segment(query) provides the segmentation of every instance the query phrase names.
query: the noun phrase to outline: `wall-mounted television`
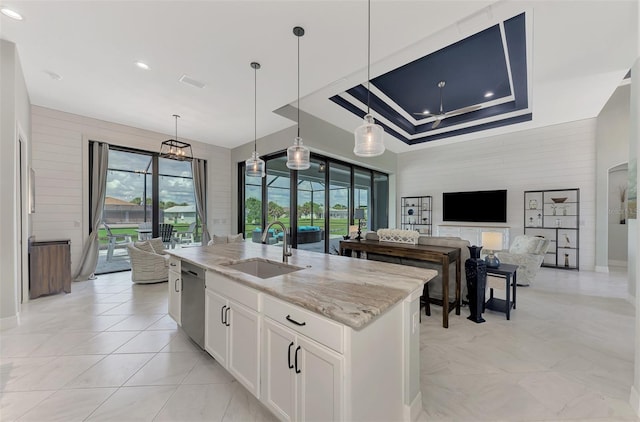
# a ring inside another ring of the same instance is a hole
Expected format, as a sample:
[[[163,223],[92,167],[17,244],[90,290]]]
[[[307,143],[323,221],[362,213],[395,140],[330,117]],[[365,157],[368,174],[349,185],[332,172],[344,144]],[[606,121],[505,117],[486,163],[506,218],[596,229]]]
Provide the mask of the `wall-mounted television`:
[[[448,222],[474,222],[507,223],[507,190],[492,190],[490,191],[448,192],[443,193],[443,221]]]

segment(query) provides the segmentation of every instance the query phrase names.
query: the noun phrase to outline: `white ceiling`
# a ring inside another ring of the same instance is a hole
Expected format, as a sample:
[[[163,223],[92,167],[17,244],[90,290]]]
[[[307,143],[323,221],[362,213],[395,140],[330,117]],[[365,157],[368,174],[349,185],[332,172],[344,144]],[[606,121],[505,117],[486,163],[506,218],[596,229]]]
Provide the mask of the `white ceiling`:
[[[230,148],[253,141],[253,71],[249,65],[252,60],[263,64],[258,73],[258,138],[295,124],[272,111],[296,101],[297,40],[291,29],[298,24],[307,31],[301,42],[301,109],[350,131],[360,124],[359,119],[327,99],[331,96],[366,80],[366,1],[240,1],[46,1],[0,0],[1,4],[22,13],[24,21],[15,21],[0,14],[0,37],[16,43],[32,104],[173,135],[174,125],[172,114],[180,114],[177,136]],[[372,78],[473,33],[508,16],[527,10],[533,12],[532,88],[533,121],[498,131],[516,130],[596,116],[635,59],[637,52],[638,7],[635,0],[535,1],[428,0],[418,1],[372,0]],[[387,135],[387,147],[397,153],[427,146],[408,146]],[[202,90],[177,81],[183,74],[207,84]],[[146,72],[133,65],[138,59],[147,62],[152,68]],[[62,80],[53,80],[46,72],[61,74]],[[472,137],[486,136],[482,131]]]

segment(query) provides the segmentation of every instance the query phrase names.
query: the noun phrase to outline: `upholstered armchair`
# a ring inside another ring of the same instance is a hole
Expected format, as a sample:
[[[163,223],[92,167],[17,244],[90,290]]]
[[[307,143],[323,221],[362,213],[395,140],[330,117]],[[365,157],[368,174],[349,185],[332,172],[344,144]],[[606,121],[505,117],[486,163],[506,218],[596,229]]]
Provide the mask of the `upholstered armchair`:
[[[549,246],[550,241],[542,237],[522,235],[516,237],[510,247],[508,252],[502,251],[496,253],[501,263],[518,265],[517,276],[517,284],[527,286],[532,283],[544,259],[545,254]]]
[[[162,238],[156,238],[146,241],[130,243],[127,247],[131,262],[131,274],[132,282],[137,283],[154,283],[168,281],[168,256],[164,250],[164,246]]]

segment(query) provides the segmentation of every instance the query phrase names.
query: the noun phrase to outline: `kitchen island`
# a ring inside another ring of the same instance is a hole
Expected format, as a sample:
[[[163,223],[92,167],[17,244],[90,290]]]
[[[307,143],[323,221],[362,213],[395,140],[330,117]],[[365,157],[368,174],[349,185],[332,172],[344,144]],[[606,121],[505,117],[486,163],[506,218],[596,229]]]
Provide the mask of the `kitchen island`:
[[[298,250],[294,250],[287,264],[282,264],[282,249],[274,246],[243,242],[170,251],[169,313],[180,324],[189,304],[178,302],[184,288],[179,270],[183,262],[203,269],[205,274],[204,348],[240,382],[281,420],[415,420],[422,410],[419,352],[419,300],[424,284],[436,275],[436,271]]]

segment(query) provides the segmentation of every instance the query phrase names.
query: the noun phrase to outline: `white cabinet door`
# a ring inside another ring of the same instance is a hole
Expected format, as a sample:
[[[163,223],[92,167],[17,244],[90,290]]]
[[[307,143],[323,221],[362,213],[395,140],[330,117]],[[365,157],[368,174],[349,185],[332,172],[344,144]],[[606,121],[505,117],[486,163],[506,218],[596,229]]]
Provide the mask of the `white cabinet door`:
[[[168,300],[169,301],[168,308],[168,312],[170,316],[175,320],[178,325],[181,325],[181,277],[179,272],[173,271],[169,271],[168,282],[168,287],[169,291]]]
[[[337,421],[343,419],[342,411],[343,407],[342,398],[343,393],[344,357],[321,345],[299,335],[293,357],[297,381],[297,420],[304,421]]]
[[[258,313],[247,308],[233,301],[229,301],[229,308],[230,308],[228,325],[229,337],[228,364],[229,372],[251,392],[255,396],[259,399],[259,370],[260,336],[260,319]]]
[[[295,333],[264,317],[263,322],[262,369],[262,401],[280,420],[289,421],[295,418],[295,373],[294,369]]]
[[[223,297],[215,293],[209,289],[205,289],[205,350],[224,367],[227,367],[228,328],[227,326],[229,318],[229,310],[228,301]]]

